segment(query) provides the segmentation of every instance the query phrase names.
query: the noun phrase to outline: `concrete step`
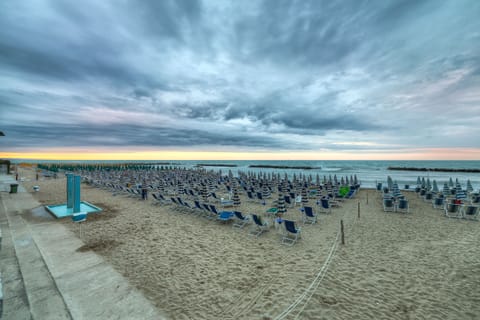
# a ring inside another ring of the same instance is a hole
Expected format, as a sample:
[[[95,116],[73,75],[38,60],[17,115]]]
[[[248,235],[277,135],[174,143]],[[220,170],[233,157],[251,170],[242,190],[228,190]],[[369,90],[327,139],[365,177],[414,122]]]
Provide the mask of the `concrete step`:
[[[3,223],[4,228],[9,234],[9,248],[2,248],[2,253],[8,256],[2,264],[2,268],[8,272],[3,272],[5,278],[4,282],[5,290],[4,305],[5,319],[11,316],[12,319],[71,319],[70,314],[42,256],[35,242],[32,238],[28,224],[23,220],[16,207],[18,202],[14,201],[4,201],[5,195],[1,194],[2,210],[5,217],[6,215],[7,224]],[[18,194],[9,194],[8,198],[20,196]],[[26,305],[29,309],[29,312],[24,311]],[[19,303],[23,306],[21,308],[17,307]]]

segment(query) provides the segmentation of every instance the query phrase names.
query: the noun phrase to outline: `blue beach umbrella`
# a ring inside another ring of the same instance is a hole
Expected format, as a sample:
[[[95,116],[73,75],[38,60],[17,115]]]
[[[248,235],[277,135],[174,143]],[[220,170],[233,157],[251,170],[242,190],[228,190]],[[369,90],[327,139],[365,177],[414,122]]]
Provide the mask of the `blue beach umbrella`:
[[[467,198],[465,191],[461,189],[459,191],[458,188],[456,193],[455,198],[459,200],[463,200]]]

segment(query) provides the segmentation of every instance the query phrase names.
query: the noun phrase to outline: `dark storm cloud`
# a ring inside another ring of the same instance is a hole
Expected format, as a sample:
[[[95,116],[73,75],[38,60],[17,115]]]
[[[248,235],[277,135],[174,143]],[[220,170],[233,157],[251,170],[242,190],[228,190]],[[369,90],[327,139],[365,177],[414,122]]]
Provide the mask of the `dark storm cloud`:
[[[4,126],[12,145],[17,149],[25,147],[103,147],[141,146],[156,147],[190,147],[194,149],[198,147],[211,146],[262,147],[267,146],[277,148],[283,147],[283,142],[276,139],[248,134],[241,135],[226,133],[219,135],[200,130],[196,130],[155,127],[147,128],[143,126],[127,125],[118,126],[114,125],[74,125],[70,125],[42,126],[44,125],[22,126],[8,125]]]
[[[101,1],[87,0],[77,3],[44,0],[30,3],[15,1],[0,1],[0,126],[9,138],[0,140],[3,149],[42,146],[144,146],[148,147],[229,146],[276,149],[293,148],[326,148],[337,150],[352,141],[349,148],[371,149],[373,145],[445,146],[479,147],[474,137],[479,135],[480,75],[480,2],[474,1],[359,1],[274,0],[241,2],[188,0],[142,1]]]

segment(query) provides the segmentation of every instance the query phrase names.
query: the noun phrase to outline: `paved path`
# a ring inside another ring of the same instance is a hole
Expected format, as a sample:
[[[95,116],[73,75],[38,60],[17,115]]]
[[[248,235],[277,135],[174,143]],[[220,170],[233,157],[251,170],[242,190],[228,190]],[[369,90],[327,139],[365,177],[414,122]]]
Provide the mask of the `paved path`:
[[[93,252],[77,252],[76,249],[82,246],[83,242],[64,226],[54,219],[23,187],[19,186],[18,193],[9,194],[10,184],[15,182],[12,176],[0,175],[0,317],[6,320],[11,319],[161,319],[165,318],[140,292],[128,284],[124,278],[99,256]]]

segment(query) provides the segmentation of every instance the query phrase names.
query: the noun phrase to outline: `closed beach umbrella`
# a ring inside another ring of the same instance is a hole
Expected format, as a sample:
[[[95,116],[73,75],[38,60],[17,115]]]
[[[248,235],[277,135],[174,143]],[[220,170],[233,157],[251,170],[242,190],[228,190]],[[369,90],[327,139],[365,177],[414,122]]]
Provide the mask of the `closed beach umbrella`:
[[[286,212],[287,211],[285,206],[285,202],[284,195],[282,192],[279,192],[277,205],[278,213],[282,214]]]
[[[472,193],[474,190],[470,180],[468,178],[467,182],[467,186],[466,189],[468,193]]]
[[[158,191],[163,195],[165,192],[165,188],[164,183],[163,181],[159,181],[158,187]]]
[[[263,183],[262,192],[262,197],[264,198],[268,198],[270,195],[270,191],[266,182]]]
[[[421,185],[421,179],[419,175],[417,178],[417,182],[416,183],[419,188]]]
[[[459,200],[463,200],[467,198],[465,191],[461,189],[459,191],[458,188],[456,193],[455,198]]]
[[[448,184],[451,189],[452,187],[453,189],[454,185],[452,178],[450,177]]]
[[[431,182],[429,178],[427,178],[426,185],[427,190],[431,190],[431,186],[432,188],[431,183]]]
[[[433,192],[438,193],[439,191],[436,180],[433,180],[433,185],[432,190]]]
[[[234,207],[235,206],[239,206],[241,203],[240,198],[238,192],[238,191],[236,184],[233,188],[233,196],[232,198]]]
[[[204,183],[202,183],[202,192],[201,190],[203,201],[206,202],[208,201],[208,192],[207,185],[204,181]]]
[[[391,177],[389,175],[387,178],[387,184],[389,189],[392,189],[393,187],[393,181]]]
[[[302,200],[302,205],[304,206],[308,204],[308,197],[307,193],[306,188],[302,188],[301,194]]]
[[[178,194],[184,194],[184,187],[183,182],[180,178],[177,182],[177,190]]]
[[[450,189],[447,183],[448,182],[445,182],[443,188],[443,190],[442,191],[445,196],[449,194],[450,194]]]

